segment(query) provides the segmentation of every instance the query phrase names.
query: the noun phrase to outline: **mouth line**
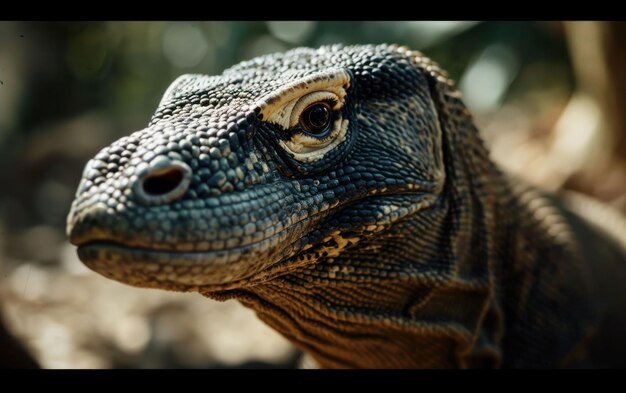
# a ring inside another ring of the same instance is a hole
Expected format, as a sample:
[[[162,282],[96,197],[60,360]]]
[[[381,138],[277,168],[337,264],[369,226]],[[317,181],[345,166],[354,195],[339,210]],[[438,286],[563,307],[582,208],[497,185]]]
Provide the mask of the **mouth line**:
[[[201,288],[212,288],[227,289],[236,284],[248,280],[250,276],[254,275],[254,270],[246,269],[242,262],[247,259],[246,255],[233,249],[227,250],[197,252],[179,251],[169,251],[129,246],[119,242],[107,240],[93,240],[80,245],[77,250],[80,259],[90,268],[98,273],[115,280],[140,287],[163,288],[178,291],[197,291]],[[237,270],[237,274],[225,275],[223,271],[225,265]],[[248,250],[253,255],[255,250]]]
[[[324,210],[286,226],[281,230],[268,237],[243,245],[227,248],[192,250],[188,250],[165,247],[161,244],[157,244],[151,246],[132,244],[132,241],[126,242],[114,237],[105,237],[95,236],[87,239],[83,239],[79,242],[71,242],[81,250],[92,249],[96,248],[101,250],[112,249],[120,250],[126,252],[150,254],[154,255],[158,254],[176,256],[188,256],[192,258],[197,258],[203,256],[220,256],[232,254],[240,256],[245,253],[258,251],[259,247],[263,248],[272,247],[271,242],[275,241],[294,227],[309,222],[315,217],[328,213],[331,209]],[[404,193],[397,193],[384,194],[371,199],[377,199],[381,197],[395,197]],[[423,193],[416,193],[412,192],[405,194],[410,194],[423,196]]]
[[[77,245],[78,249],[96,248],[107,249],[121,249],[125,251],[159,254],[181,255],[192,255],[201,256],[205,255],[226,254],[234,252],[240,252],[244,250],[251,249],[258,245],[271,239],[271,238],[264,239],[260,241],[243,246],[230,248],[226,248],[214,250],[188,250],[165,249],[154,247],[147,247],[137,246],[119,241],[106,238],[101,239],[92,239]]]
[[[293,260],[285,257],[309,249],[301,237],[295,238],[288,233],[296,226],[305,227],[310,224],[313,217],[309,216],[267,238],[241,246],[216,249],[189,249],[163,248],[156,244],[133,244],[133,238],[126,241],[101,232],[82,237],[81,241],[73,243],[78,246],[78,256],[87,267],[109,278],[138,287],[161,288],[177,291],[194,291],[204,293],[227,290],[246,285],[263,282],[302,267],[308,260]],[[429,207],[433,202],[415,195],[425,203],[421,206],[415,205],[415,210],[422,210]],[[323,212],[318,212],[312,216],[326,214],[332,210],[330,207]],[[388,197],[397,195],[383,195],[372,198]],[[406,211],[410,214],[416,211]]]
[[[72,243],[78,247],[78,250],[97,249],[105,250],[110,249],[120,250],[124,252],[139,253],[154,255],[169,255],[175,257],[191,257],[192,259],[202,257],[208,257],[237,256],[238,258],[245,257],[249,253],[253,254],[260,251],[271,249],[276,247],[289,237],[289,231],[296,227],[306,226],[316,216],[326,212],[323,211],[287,225],[283,224],[283,228],[270,236],[264,237],[259,240],[249,243],[232,247],[192,249],[177,249],[171,246],[158,243],[153,244],[137,244],[132,240],[125,241],[116,236],[109,236],[105,233],[92,234],[91,236],[85,235],[79,240],[73,239]],[[195,243],[196,246],[201,243]]]

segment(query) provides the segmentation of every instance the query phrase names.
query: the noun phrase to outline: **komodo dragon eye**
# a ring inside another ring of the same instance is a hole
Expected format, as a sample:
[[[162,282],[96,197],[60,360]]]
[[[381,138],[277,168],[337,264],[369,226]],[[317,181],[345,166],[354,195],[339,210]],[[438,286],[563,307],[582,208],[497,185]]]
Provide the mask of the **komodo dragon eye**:
[[[332,109],[328,103],[324,102],[319,102],[309,106],[304,110],[300,116],[299,124],[306,132],[313,135],[318,138],[327,136],[330,130],[332,115]]]
[[[297,160],[303,162],[313,162],[319,160],[328,152],[336,147],[344,140],[348,124],[348,120],[341,114],[344,103],[345,91],[342,86],[331,89],[315,91],[299,97],[294,98],[283,103],[279,107],[274,109],[268,119],[270,123],[278,124],[290,134],[288,139],[279,141],[280,145]]]

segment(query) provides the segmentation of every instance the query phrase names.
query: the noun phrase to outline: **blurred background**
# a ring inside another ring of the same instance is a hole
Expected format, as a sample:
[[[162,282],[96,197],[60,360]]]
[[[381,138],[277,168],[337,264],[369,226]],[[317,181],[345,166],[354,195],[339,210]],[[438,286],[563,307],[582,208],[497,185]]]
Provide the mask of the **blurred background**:
[[[238,367],[293,367],[298,355],[291,345],[256,319],[255,314],[233,301],[218,303],[197,295],[133,288],[103,278],[83,266],[64,236],[65,219],[85,163],[101,148],[122,136],[146,126],[167,86],[181,73],[215,74],[243,59],[300,46],[316,46],[333,43],[398,43],[424,52],[447,70],[460,88],[496,161],[505,169],[549,190],[570,189],[596,197],[626,213],[626,59],[626,23],[620,22],[280,22],[77,22],[66,23],[0,22],[0,321],[0,366],[59,368]]]

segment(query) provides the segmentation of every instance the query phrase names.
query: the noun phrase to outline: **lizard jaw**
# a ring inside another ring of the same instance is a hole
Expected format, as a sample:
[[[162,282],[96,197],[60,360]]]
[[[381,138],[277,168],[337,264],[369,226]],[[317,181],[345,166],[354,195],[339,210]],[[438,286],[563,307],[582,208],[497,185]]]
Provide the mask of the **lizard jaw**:
[[[288,225],[282,224],[282,230],[252,242],[232,247],[223,246],[218,248],[211,248],[209,244],[185,245],[174,247],[139,237],[127,238],[102,229],[97,226],[82,225],[82,220],[72,220],[70,227],[70,242],[76,246],[79,258],[87,267],[108,278],[134,286],[152,288],[162,288],[177,291],[211,291],[238,288],[247,283],[265,280],[270,275],[280,274],[279,262],[298,252],[303,246],[303,240],[295,234],[304,233],[321,213],[301,219]]]
[[[246,284],[262,282],[294,269],[301,264],[313,263],[318,257],[312,259],[300,258],[297,262],[291,258],[302,252],[316,253],[314,244],[334,239],[336,248],[328,256],[339,254],[348,242],[339,233],[320,231],[324,235],[316,241],[312,238],[294,236],[293,233],[307,233],[313,222],[330,212],[324,211],[301,220],[270,236],[242,246],[228,248],[210,249],[181,247],[177,249],[164,244],[146,243],[144,239],[125,239],[94,227],[83,231],[79,226],[73,226],[70,232],[71,243],[78,246],[78,256],[87,267],[108,278],[134,286],[182,291],[212,292],[240,288]],[[436,200],[432,195],[416,193],[408,195],[413,202],[405,208],[394,208],[392,201],[399,195],[381,195],[367,200],[371,202],[385,200],[391,208],[380,216],[377,221],[365,226],[368,230],[379,231],[394,221],[431,207]],[[346,216],[351,214],[348,207],[342,211]],[[355,209],[363,208],[368,205],[362,202]]]

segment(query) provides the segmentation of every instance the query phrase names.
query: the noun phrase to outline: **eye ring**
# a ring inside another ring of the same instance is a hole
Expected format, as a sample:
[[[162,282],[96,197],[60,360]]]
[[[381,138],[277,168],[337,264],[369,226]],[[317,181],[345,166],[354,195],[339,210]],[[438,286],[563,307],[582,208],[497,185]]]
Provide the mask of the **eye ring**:
[[[307,106],[301,113],[299,117],[299,125],[302,130],[314,137],[319,138],[325,137],[330,131],[333,120],[333,111],[331,103],[320,101]]]

